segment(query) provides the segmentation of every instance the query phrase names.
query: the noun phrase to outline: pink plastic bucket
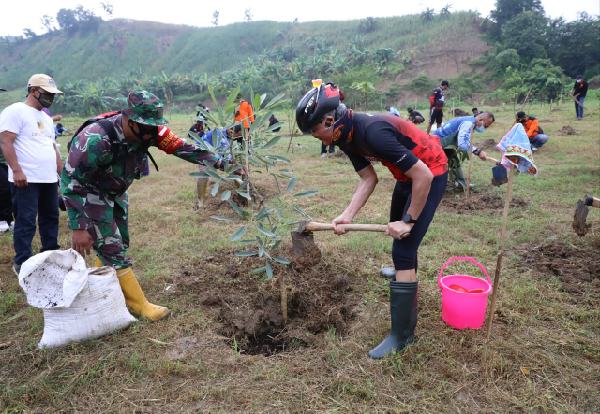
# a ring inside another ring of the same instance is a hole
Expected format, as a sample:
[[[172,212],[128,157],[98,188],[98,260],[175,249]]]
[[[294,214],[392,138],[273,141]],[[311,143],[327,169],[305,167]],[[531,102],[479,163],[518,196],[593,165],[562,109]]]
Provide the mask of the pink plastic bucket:
[[[448,259],[441,268],[438,277],[438,284],[441,290],[442,296],[442,318],[445,323],[454,328],[459,329],[479,329],[484,324],[487,308],[488,296],[492,289],[492,282],[486,268],[474,258],[463,256],[455,256]],[[464,261],[469,262],[478,267],[487,279],[482,279],[474,276],[458,274],[443,276],[444,271],[453,263],[459,261]]]

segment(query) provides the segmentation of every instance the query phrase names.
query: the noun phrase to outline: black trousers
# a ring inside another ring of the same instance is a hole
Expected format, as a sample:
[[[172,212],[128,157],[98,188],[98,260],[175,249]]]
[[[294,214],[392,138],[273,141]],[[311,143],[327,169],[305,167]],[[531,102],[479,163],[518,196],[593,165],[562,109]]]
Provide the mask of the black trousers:
[[[8,179],[8,165],[0,163],[0,221],[5,221],[9,223],[13,221],[12,205],[10,189]]]

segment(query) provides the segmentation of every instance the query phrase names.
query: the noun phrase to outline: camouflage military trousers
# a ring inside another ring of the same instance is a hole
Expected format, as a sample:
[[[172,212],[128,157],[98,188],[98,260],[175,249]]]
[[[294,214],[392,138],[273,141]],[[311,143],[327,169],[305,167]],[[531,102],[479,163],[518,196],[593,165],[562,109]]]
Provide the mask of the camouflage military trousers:
[[[93,247],[103,265],[107,265],[112,266],[118,269],[130,267],[132,262],[127,253],[129,245],[128,218],[128,202],[127,193],[107,205],[105,210],[99,220],[93,220],[93,227],[88,229],[94,241]]]

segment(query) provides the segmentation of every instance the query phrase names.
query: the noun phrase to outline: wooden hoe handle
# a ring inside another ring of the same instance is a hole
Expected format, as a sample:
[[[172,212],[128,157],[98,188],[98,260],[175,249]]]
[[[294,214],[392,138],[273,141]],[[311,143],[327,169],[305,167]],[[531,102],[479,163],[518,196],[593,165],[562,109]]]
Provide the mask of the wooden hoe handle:
[[[387,225],[373,224],[340,224],[346,231],[362,231],[381,232],[385,232],[387,228]],[[333,230],[334,226],[330,223],[308,222],[306,224],[305,231],[311,232],[314,231]]]

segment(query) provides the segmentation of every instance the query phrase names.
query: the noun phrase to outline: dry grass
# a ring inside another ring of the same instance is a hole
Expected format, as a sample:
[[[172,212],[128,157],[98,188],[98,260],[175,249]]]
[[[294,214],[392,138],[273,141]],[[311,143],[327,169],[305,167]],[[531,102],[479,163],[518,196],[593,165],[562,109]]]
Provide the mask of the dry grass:
[[[493,269],[501,210],[489,208],[457,215],[455,207],[440,209],[420,252],[420,299],[419,340],[403,353],[378,362],[367,359],[366,352],[388,332],[389,320],[386,283],[376,274],[381,264],[390,262],[390,241],[382,235],[356,234],[340,237],[322,233],[315,234],[325,261],[342,265],[365,279],[353,286],[362,299],[348,333],[342,337],[329,330],[315,345],[268,357],[238,353],[230,344],[231,340],[218,335],[219,321],[190,291],[165,287],[177,285],[185,269],[203,266],[203,257],[232,250],[227,238],[238,225],[210,221],[208,215],[227,213],[227,208],[212,201],[209,213],[193,212],[194,179],[187,174],[195,169],[181,160],[159,155],[160,174],[155,172],[131,188],[131,254],[149,297],[174,309],[175,317],[156,323],[139,322],[123,332],[56,350],[37,351],[36,346],[43,328],[42,311],[28,307],[9,265],[12,254],[9,236],[0,237],[0,411],[11,412],[378,412],[600,412],[600,308],[597,294],[580,301],[576,293],[564,292],[560,280],[552,274],[545,274],[521,259],[523,245],[540,245],[556,238],[577,245],[598,245],[599,210],[592,211],[588,217],[594,228],[584,239],[577,239],[570,227],[575,201],[587,192],[600,193],[598,124],[600,117],[597,102],[589,102],[586,120],[576,123],[571,104],[551,113],[545,108],[533,108],[551,139],[535,158],[542,172],[538,178],[518,177],[514,195],[528,203],[511,211],[509,252],[504,269],[492,341],[485,343],[483,331],[456,331],[444,325],[440,318],[440,297],[435,279],[442,262],[451,255],[473,255]],[[302,136],[291,157],[302,188],[319,187],[321,194],[301,201],[314,219],[329,220],[345,206],[357,181],[349,164],[344,159],[321,160],[316,140]],[[393,180],[379,168],[381,180],[377,190],[357,221],[385,223]],[[474,181],[482,191],[501,195],[504,189],[489,189],[489,164],[474,162]],[[497,124],[480,139],[497,138],[511,125],[512,111],[497,109]],[[555,133],[568,123],[577,129],[578,136],[559,136]],[[175,129],[185,130],[189,117],[175,117]],[[67,247],[69,234],[62,216],[61,243]],[[258,179],[263,188],[273,188],[266,176]],[[248,276],[248,283],[261,283]],[[214,268],[215,278],[223,276]]]

